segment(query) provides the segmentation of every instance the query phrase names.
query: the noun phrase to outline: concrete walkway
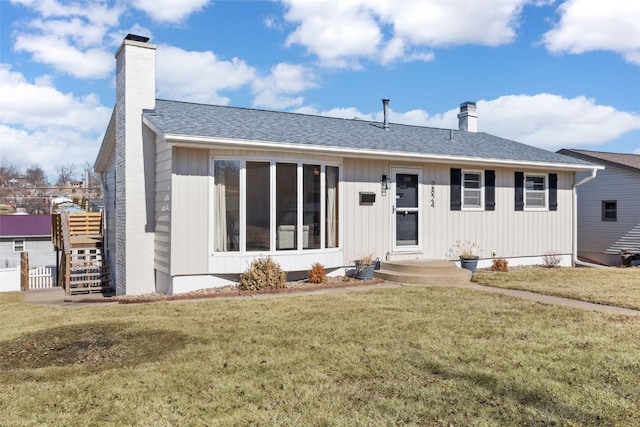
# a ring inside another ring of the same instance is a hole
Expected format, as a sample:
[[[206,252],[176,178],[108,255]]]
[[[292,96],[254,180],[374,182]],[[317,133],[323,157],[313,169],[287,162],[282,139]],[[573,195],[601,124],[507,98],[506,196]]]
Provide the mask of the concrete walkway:
[[[256,294],[238,297],[236,296],[228,298],[266,298],[283,297],[302,294],[307,295],[337,294],[351,292],[365,291],[373,289],[392,288],[397,288],[405,286],[432,286],[453,287],[506,295],[547,305],[555,305],[606,313],[636,316],[640,316],[640,310],[636,310],[607,305],[590,303],[567,298],[544,295],[528,291],[505,289],[492,287],[471,283],[452,285],[406,285],[389,281],[368,285],[362,285],[350,287],[331,288],[293,292]],[[62,288],[25,291],[21,294],[25,303],[66,307],[99,306],[117,304],[117,301],[109,302],[104,301],[106,298],[100,294],[90,294],[67,296]],[[208,299],[197,298],[191,299],[176,300],[181,302],[194,301],[204,301]]]

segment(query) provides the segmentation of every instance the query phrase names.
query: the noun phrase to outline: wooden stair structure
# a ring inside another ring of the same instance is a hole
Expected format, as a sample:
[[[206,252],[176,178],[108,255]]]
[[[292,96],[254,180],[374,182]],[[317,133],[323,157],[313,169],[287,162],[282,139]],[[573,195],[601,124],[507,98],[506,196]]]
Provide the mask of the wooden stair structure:
[[[99,212],[88,212],[74,213],[62,212],[52,214],[52,242],[57,252],[58,282],[63,287],[67,295],[98,292],[106,294],[113,292],[107,259],[103,251],[103,214]]]
[[[455,285],[469,283],[471,279],[472,275],[471,271],[457,267],[453,261],[429,260],[413,260],[386,262],[382,262],[380,270],[374,271],[374,277],[395,282],[412,285]]]

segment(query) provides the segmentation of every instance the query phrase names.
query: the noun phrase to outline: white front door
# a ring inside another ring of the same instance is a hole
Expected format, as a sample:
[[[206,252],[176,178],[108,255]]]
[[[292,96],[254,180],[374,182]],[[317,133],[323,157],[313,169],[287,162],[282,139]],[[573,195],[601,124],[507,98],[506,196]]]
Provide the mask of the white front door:
[[[405,168],[391,168],[392,184],[392,246],[394,252],[405,251],[415,251],[421,249],[421,197],[420,193],[421,169]]]

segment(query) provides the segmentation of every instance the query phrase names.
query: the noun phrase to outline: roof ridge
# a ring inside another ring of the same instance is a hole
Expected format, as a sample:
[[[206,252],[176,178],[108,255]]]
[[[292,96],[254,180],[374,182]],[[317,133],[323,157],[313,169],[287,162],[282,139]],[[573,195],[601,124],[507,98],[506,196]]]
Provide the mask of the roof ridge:
[[[307,113],[291,111],[272,110],[268,109],[250,107],[213,104],[209,104],[201,102],[170,100],[168,99],[156,98],[156,101],[168,102],[180,104],[185,104],[197,106],[208,107],[231,109],[269,113],[276,114],[281,114],[301,116],[346,121],[356,121],[364,123],[369,123],[375,125],[380,125],[381,129],[383,126],[383,122],[379,121],[358,118],[357,116],[351,119],[342,117],[338,117],[327,115]],[[390,122],[389,125],[429,129],[458,132],[465,132],[458,129],[437,127],[402,123]],[[153,111],[156,109],[150,109],[149,111]],[[485,133],[483,132],[474,132],[477,133]]]

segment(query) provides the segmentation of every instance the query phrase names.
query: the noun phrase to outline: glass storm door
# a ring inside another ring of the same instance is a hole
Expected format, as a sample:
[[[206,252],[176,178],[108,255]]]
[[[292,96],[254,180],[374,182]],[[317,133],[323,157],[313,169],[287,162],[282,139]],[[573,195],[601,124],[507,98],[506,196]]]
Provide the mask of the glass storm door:
[[[406,251],[418,249],[420,246],[420,217],[419,170],[403,169],[392,169],[394,192],[394,204],[392,208],[393,238],[393,247],[394,251]]]

